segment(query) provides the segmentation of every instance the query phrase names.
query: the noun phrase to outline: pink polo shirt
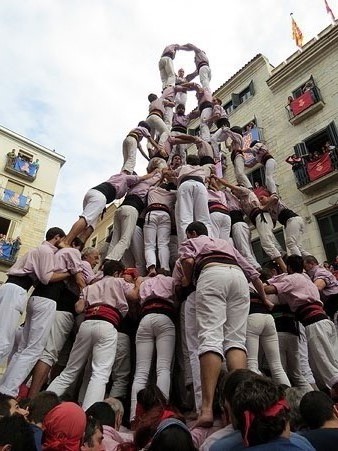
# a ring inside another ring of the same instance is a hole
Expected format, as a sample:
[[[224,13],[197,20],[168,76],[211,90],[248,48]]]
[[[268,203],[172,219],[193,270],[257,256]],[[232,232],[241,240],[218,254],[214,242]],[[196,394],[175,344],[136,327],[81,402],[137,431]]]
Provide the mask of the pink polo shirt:
[[[183,166],[178,169],[178,184],[180,184],[183,178],[186,177],[190,176],[199,177],[205,182],[206,175],[205,171],[202,166],[197,165],[197,166],[188,165],[188,164]]]
[[[197,109],[196,111],[192,111],[192,112],[186,115],[179,115],[176,113],[175,112],[173,116],[172,127],[177,126],[189,127],[188,126],[188,125],[191,120],[196,118],[199,117],[199,113]]]
[[[93,270],[91,265],[88,261],[84,260],[83,259],[81,264],[82,268],[82,273],[85,280],[86,285],[90,284],[94,279],[95,279],[96,275]]]
[[[128,303],[126,297],[127,293],[132,290],[134,286],[126,282],[121,278],[116,278],[112,276],[105,276],[99,281],[84,288],[83,293],[85,301],[87,301],[89,305],[97,303],[101,303],[109,305],[119,310],[122,316],[126,315],[129,309]]]
[[[208,189],[208,201],[211,202],[216,202],[222,205],[227,208],[228,208],[227,204],[227,200],[223,191],[215,191]]]
[[[160,173],[156,173],[150,178],[149,179],[140,181],[129,190],[128,194],[132,194],[137,195],[144,202],[146,198],[150,187],[155,184],[161,179],[161,175]]]
[[[10,269],[7,274],[15,276],[23,276],[28,275],[35,280],[39,280],[42,284],[47,285],[49,282],[54,272],[55,263],[54,262],[54,255],[58,249],[47,241],[45,241],[39,246],[29,251],[23,259],[19,259]]]
[[[237,186],[235,191],[234,191],[236,196],[239,199],[241,207],[247,216],[249,216],[253,209],[258,207],[258,208],[262,207],[255,193],[251,190],[245,187]]]
[[[110,184],[115,188],[116,192],[116,199],[120,199],[127,193],[128,189],[138,183],[140,179],[140,177],[136,175],[128,175],[124,173],[120,173],[112,176],[106,182]]]
[[[146,137],[147,138],[151,136],[147,128],[140,126],[138,126],[130,131],[128,135],[132,133],[136,133],[139,137],[139,141],[141,141],[142,137]]]
[[[148,300],[155,298],[160,298],[169,301],[173,303],[174,291],[174,279],[171,277],[162,275],[158,275],[154,277],[146,278],[141,284],[139,293],[141,306]]]
[[[176,191],[173,190],[169,191],[158,186],[153,186],[149,188],[148,197],[148,206],[155,203],[159,203],[164,205],[167,206],[170,211],[173,211],[175,205],[176,197]]]
[[[152,102],[149,105],[149,114],[150,114],[155,110],[161,111],[164,117],[165,112],[165,108],[164,103],[162,98],[157,98],[159,99],[156,99]]]
[[[64,273],[69,272],[73,275],[78,273],[82,271],[82,265],[81,254],[79,250],[74,248],[64,248],[59,250],[55,254],[55,262],[54,260],[55,268],[55,272]]]
[[[208,88],[203,88],[201,92],[197,91],[198,106],[199,105],[200,105],[204,103],[204,102],[208,102],[212,103],[213,97],[210,89]]]
[[[201,63],[205,62],[207,65],[209,65],[209,61],[206,54],[203,50],[199,49],[197,50],[195,50],[195,56],[194,60],[197,68]]]
[[[248,280],[254,280],[259,278],[260,274],[229,242],[221,239],[211,238],[205,235],[202,235],[195,238],[183,241],[179,249],[179,256],[180,260],[191,258],[194,258],[196,264],[205,256],[212,253],[223,253],[228,255],[234,259],[242,270]]]
[[[115,451],[117,446],[122,443],[129,442],[133,442],[133,432],[127,433],[120,432],[109,426],[105,425],[103,425],[103,442],[106,451]]]
[[[312,269],[306,272],[314,283],[317,279],[322,279],[326,285],[324,289],[320,291],[321,296],[324,301],[329,295],[338,294],[338,281],[332,273],[321,266],[317,265]]]
[[[229,190],[225,190],[223,191],[227,201],[227,204],[229,211],[240,210],[241,210],[241,207],[238,198],[232,194]]]
[[[268,280],[268,283],[276,288],[278,297],[280,303],[288,304],[292,312],[294,312],[301,306],[305,304],[317,302],[321,303],[319,291],[307,274],[303,273],[286,274],[284,273]]]
[[[201,158],[205,156],[208,156],[212,158],[214,157],[214,153],[212,148],[210,144],[206,141],[202,140],[201,142],[195,144],[198,150],[198,156]]]
[[[166,46],[162,53],[161,57],[163,56],[167,56],[168,53],[172,55],[172,58],[176,57],[175,56],[176,51],[179,46],[178,44],[173,44]]]

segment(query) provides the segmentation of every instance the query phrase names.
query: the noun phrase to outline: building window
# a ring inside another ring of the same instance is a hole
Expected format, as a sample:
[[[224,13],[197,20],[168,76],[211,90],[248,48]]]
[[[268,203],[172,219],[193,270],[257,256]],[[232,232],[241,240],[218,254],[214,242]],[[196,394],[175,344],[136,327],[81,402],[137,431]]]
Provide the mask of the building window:
[[[235,108],[232,102],[233,101],[230,101],[224,105],[223,106],[224,109],[227,115],[229,115],[233,112]]]
[[[317,217],[317,220],[321,236],[327,259],[330,262],[334,261],[335,258],[338,254],[338,213],[337,209],[333,212]]]
[[[0,235],[7,236],[9,232],[11,221],[8,219],[0,216]]]
[[[91,239],[91,247],[96,247],[97,241],[97,237],[95,237]]]
[[[266,264],[271,261],[270,257],[266,254],[261,245],[259,238],[258,238],[254,240],[253,239],[252,244],[253,250],[257,260],[260,264],[262,267]],[[275,237],[283,249],[286,249],[284,236],[283,232],[283,229],[281,229],[274,232]]]
[[[265,185],[265,171],[264,167],[260,167],[248,174],[247,175],[252,185],[255,189],[261,187]]]

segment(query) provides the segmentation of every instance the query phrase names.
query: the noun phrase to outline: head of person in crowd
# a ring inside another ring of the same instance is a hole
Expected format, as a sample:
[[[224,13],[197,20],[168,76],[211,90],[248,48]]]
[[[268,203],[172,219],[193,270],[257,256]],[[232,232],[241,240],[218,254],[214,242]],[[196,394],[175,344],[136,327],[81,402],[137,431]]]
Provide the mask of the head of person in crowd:
[[[0,451],[36,451],[33,433],[30,428],[29,425],[22,416],[18,415],[12,415],[14,416],[4,417],[0,418]]]
[[[34,424],[40,427],[42,427],[43,420],[47,413],[55,407],[60,404],[60,400],[57,395],[53,392],[49,391],[42,391],[35,396],[28,404],[28,414],[27,418],[29,422]]]
[[[328,261],[324,261],[322,266],[326,269],[329,270],[330,270],[330,265]]]
[[[300,405],[300,413],[307,427],[311,429],[328,428],[338,428],[338,410],[333,401],[326,393],[319,391],[312,391],[305,394],[301,400]]]
[[[223,400],[223,405],[224,411],[228,418],[227,422],[231,422],[235,430],[237,427],[236,422],[232,414],[232,408],[231,408],[235,391],[238,385],[243,382],[252,378],[256,374],[250,370],[244,369],[238,369],[228,374],[223,380],[219,387],[220,393]]]
[[[137,278],[140,275],[138,269],[136,268],[125,268],[123,271],[123,277],[126,282],[130,283],[134,283]]]
[[[83,249],[84,245],[84,244],[80,238],[76,237],[75,237],[71,243],[71,247],[73,248],[81,251]],[[59,247],[58,245],[57,247]]]
[[[178,116],[183,116],[185,113],[185,105],[181,104],[178,104],[176,107],[175,111]]]
[[[220,98],[214,97],[213,98],[213,103],[218,105],[221,106],[222,106],[222,100]]]
[[[199,155],[195,155],[191,154],[187,156],[186,162],[187,164],[192,166],[196,166],[200,165],[200,160],[198,156]]]
[[[242,127],[236,126],[232,126],[230,129],[231,131],[240,135],[243,136],[243,131]]]
[[[148,95],[148,100],[150,103],[157,99],[158,97],[156,94],[152,93]]]
[[[172,159],[170,166],[171,169],[176,169],[182,166],[182,158],[179,154],[175,154]]]
[[[60,242],[66,235],[64,231],[61,228],[57,227],[53,227],[49,229],[48,230],[46,234],[46,241],[50,242],[53,245],[57,247]]]
[[[7,417],[15,415],[20,415],[24,417],[28,416],[28,410],[21,408],[19,404],[16,399],[8,395],[2,394],[0,394],[0,417]]]
[[[79,451],[86,427],[86,416],[81,407],[72,402],[63,402],[55,407],[46,414],[43,420],[44,437],[43,442],[43,450],[54,451]]]
[[[159,425],[151,441],[148,451],[170,451],[176,449],[182,451],[197,451],[193,443],[192,439],[191,434],[187,426],[181,421],[174,418],[170,418],[162,421]]]
[[[310,255],[304,257],[304,268],[306,272],[308,272],[316,268],[316,265],[317,267],[319,263],[318,261],[314,256]]]
[[[302,257],[297,255],[291,255],[287,258],[286,262],[288,274],[299,273],[303,273],[304,269],[304,262]]]
[[[87,417],[92,417],[96,419],[102,426],[108,426],[114,428],[116,427],[116,423],[115,412],[107,402],[97,402],[87,409],[86,412]]]
[[[298,431],[304,428],[304,421],[300,412],[300,403],[305,393],[304,389],[297,387],[288,387],[285,393],[286,397],[290,410],[289,414],[290,416],[289,420],[290,422],[290,428],[292,432]]]
[[[147,172],[150,173],[156,169],[163,170],[161,169],[167,168],[167,164],[165,160],[163,158],[157,157],[153,157],[149,162],[147,168]]]
[[[180,78],[184,78],[184,73],[185,73],[183,68],[180,68],[178,71],[178,75]]]
[[[149,133],[151,132],[151,128],[149,124],[145,121],[141,121],[138,123],[138,127],[142,127],[147,129],[149,132]]]
[[[245,381],[239,383],[233,395],[231,403],[231,410],[233,417],[238,429],[240,430],[246,446],[255,446],[261,444],[267,443],[280,437],[288,438],[290,434],[289,413],[289,408],[285,396],[284,388],[276,384],[270,379],[263,376],[255,375]]]
[[[112,397],[108,398],[103,401],[108,404],[113,411],[115,415],[115,424],[114,428],[118,431],[119,431],[121,426],[124,414],[124,408],[122,403],[119,399]]]
[[[84,248],[81,254],[81,256],[82,260],[87,261],[91,266],[93,269],[98,264],[100,259],[99,252],[96,248],[92,247],[87,247],[85,248]]]
[[[106,276],[121,277],[125,269],[124,265],[119,261],[109,260],[104,263],[102,270],[105,277]]]
[[[106,451],[103,443],[103,429],[101,423],[95,417],[88,417],[83,440],[81,447],[81,451]]]
[[[186,234],[188,239],[195,238],[199,236],[204,235],[208,236],[208,230],[204,223],[203,223],[199,221],[195,221],[191,223],[190,223],[186,229]]]

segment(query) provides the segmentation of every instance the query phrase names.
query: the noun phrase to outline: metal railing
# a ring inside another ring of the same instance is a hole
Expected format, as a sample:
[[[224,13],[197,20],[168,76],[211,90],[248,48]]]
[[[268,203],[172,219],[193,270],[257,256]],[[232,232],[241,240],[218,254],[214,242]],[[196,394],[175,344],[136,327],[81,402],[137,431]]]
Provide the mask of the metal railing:
[[[308,171],[306,162],[304,158],[303,157],[303,162],[298,165],[298,166],[293,168],[293,169],[296,179],[298,189],[299,187],[303,187],[311,183],[310,177]],[[329,172],[333,172],[338,170],[338,149],[336,146],[336,148],[330,151],[329,154],[332,165],[332,170]],[[322,176],[326,175],[329,173],[325,172]],[[322,177],[318,177],[319,180]]]

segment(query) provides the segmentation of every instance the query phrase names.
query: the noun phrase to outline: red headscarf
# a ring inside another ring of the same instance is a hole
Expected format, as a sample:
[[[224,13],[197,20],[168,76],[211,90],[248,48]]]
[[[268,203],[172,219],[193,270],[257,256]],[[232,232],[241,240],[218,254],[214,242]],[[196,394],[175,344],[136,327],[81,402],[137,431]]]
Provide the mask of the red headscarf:
[[[45,417],[43,423],[44,433],[43,450],[48,451],[79,451],[82,439],[84,435],[86,424],[86,416],[84,411],[77,404],[70,402],[64,402],[52,409]]]

